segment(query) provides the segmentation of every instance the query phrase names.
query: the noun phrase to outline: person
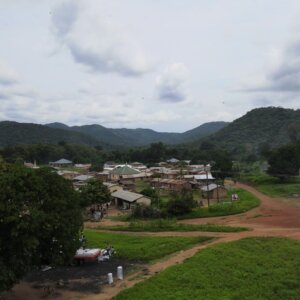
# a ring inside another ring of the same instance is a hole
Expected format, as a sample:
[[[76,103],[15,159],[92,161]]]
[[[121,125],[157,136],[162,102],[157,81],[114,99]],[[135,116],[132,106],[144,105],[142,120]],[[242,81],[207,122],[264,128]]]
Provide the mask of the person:
[[[85,249],[86,243],[87,241],[85,236],[83,235],[85,234],[82,234],[79,240],[81,244],[81,246],[84,250]]]

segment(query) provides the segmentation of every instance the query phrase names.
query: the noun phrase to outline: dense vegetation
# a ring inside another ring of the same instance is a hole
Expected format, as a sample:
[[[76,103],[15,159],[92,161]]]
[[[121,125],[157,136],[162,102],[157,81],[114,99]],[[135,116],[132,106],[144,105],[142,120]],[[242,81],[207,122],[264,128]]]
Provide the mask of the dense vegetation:
[[[89,247],[103,248],[108,245],[113,245],[117,253],[117,257],[128,260],[146,262],[157,259],[177,251],[188,248],[195,244],[209,240],[211,238],[205,237],[164,237],[142,236],[130,236],[122,234],[118,234],[99,232],[91,230],[85,230],[85,234],[87,238]]]
[[[191,130],[181,133],[177,133],[157,132],[153,130],[140,128],[134,129],[128,129],[124,128],[118,129],[107,128],[103,126],[95,124],[93,125],[75,126],[69,127],[64,124],[58,123],[47,124],[53,128],[65,129],[82,133],[91,137],[96,140],[98,140],[111,145],[120,145],[130,147],[142,146],[160,142],[168,144],[176,144],[193,141],[215,132],[226,126],[229,123],[223,122],[209,122],[201,125]]]
[[[288,143],[296,138],[300,131],[300,110],[287,109],[276,107],[269,107],[265,108],[258,108],[251,111],[245,115],[231,123],[205,140],[215,145],[216,144],[220,145],[234,156],[251,161],[254,161],[261,153],[261,151],[265,152],[269,149]]]
[[[0,147],[7,146],[11,146],[25,144],[56,144],[61,141],[65,141],[69,143],[77,144],[82,145],[102,145],[101,141],[97,141],[92,138],[81,133],[69,131],[62,129],[49,128],[49,127],[41,125],[28,123],[21,123],[6,121],[2,121],[4,122],[0,122]]]
[[[57,175],[48,169],[33,170],[18,166],[0,164],[0,221],[0,290],[5,290],[9,288],[23,276],[31,267],[43,264],[50,264],[54,265],[59,264],[69,263],[73,256],[78,246],[78,242],[79,232],[82,225],[82,214],[79,204],[79,200],[77,195],[73,189],[70,182]]]
[[[213,133],[227,125],[225,122],[216,122],[206,123],[185,133],[172,133],[158,132],[148,129],[116,129],[106,128],[100,125],[92,125],[76,126],[70,127],[64,124],[58,123],[54,123],[46,125],[42,125],[29,123],[20,123],[8,121],[2,121],[0,124],[0,147],[11,145],[30,144],[42,143],[49,144],[55,144],[62,140],[73,144],[88,145],[92,146],[101,145],[105,148],[109,149],[115,146],[132,147],[148,145],[152,143],[161,142],[169,144],[178,144],[195,140]]]
[[[266,300],[299,299],[300,291],[299,279],[300,273],[300,258],[298,254],[300,250],[300,242],[281,238],[248,238],[235,242],[227,243],[208,248],[200,252],[180,265],[173,266],[144,282],[135,285],[134,287],[124,291],[114,298],[119,300],[152,299],[203,299],[207,300],[228,299],[257,299]]]
[[[97,166],[102,167],[103,163],[107,158],[106,153],[99,147],[90,147],[82,145],[78,145],[68,144],[64,142],[59,142],[61,143],[55,145],[47,144],[26,145],[10,146],[5,147],[0,150],[0,154],[7,162],[14,163],[19,163],[23,164],[24,161],[31,162],[35,160],[39,164],[47,164],[52,161],[55,161],[62,158],[68,159],[76,163],[91,163]]]

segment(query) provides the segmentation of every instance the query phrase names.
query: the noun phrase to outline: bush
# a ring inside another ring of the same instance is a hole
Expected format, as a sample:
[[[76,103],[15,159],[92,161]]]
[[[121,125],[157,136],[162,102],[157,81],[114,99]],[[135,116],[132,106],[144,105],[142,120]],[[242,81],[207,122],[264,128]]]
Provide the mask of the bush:
[[[196,202],[194,201],[192,192],[184,190],[183,190],[179,193],[173,193],[171,196],[171,200],[168,202],[167,207],[167,213],[171,216],[176,216],[186,214],[191,212],[194,207],[196,207]]]
[[[161,210],[152,206],[148,206],[137,204],[134,208],[132,212],[132,217],[135,218],[154,218],[159,218],[163,217],[163,214]]]

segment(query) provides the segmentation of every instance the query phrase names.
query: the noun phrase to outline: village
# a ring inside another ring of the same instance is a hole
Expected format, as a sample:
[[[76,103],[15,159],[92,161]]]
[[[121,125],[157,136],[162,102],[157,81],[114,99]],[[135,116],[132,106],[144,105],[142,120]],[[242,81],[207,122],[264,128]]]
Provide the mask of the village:
[[[90,171],[91,164],[75,164],[71,161],[63,158],[53,162],[49,162],[49,165],[56,170],[57,174],[66,179],[71,181],[75,190],[79,190],[91,180],[99,180],[110,190],[113,201],[109,204],[123,211],[130,210],[136,204],[151,205],[151,198],[139,193],[142,187],[148,186],[157,191],[160,196],[166,196],[171,192],[189,191],[194,192],[195,200],[199,206],[207,206],[211,204],[216,203],[227,197],[227,191],[222,180],[217,180],[212,174],[210,165],[199,164],[195,165],[188,160],[181,161],[174,158],[168,160],[149,167],[140,162],[126,163],[117,163],[109,161],[103,164],[103,172]],[[31,168],[39,168],[35,163],[26,163],[25,161],[24,165]]]

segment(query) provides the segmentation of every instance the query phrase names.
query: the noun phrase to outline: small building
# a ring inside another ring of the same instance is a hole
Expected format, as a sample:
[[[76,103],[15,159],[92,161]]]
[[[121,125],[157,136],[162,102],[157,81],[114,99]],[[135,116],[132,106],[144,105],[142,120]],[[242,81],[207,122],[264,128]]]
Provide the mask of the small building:
[[[64,167],[72,166],[73,164],[73,162],[69,160],[63,158],[57,161],[48,163],[50,164],[50,166],[59,168]]]
[[[201,187],[202,194],[203,198],[207,198],[207,193],[209,193],[209,198],[212,199],[217,199],[219,196],[219,199],[223,198],[223,199],[227,197],[227,191],[225,187],[220,185],[214,184],[216,183],[212,183],[207,186],[206,185]]]
[[[132,208],[135,204],[143,204],[148,206],[151,205],[151,199],[141,194],[123,190],[119,190],[111,194],[113,198],[113,203],[114,201],[115,206],[124,209],[128,209]]]
[[[73,185],[76,190],[85,185],[89,182],[88,181],[94,178],[94,176],[88,175],[80,175],[73,178]]]

